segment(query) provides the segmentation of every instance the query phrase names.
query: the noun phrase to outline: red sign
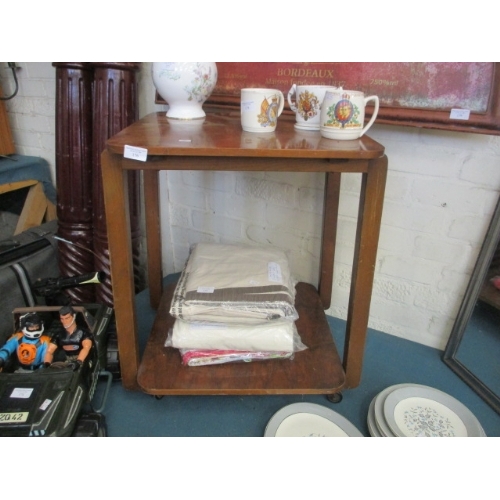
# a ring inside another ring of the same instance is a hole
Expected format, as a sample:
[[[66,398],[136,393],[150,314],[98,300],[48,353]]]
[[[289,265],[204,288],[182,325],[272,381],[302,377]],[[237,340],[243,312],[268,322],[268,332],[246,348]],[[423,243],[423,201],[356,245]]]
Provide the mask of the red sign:
[[[302,63],[260,63],[218,62],[218,83],[213,93],[213,98],[239,96],[241,87],[262,87],[279,89],[286,95],[293,84],[315,84],[330,85],[350,90],[361,90],[367,95],[378,95],[382,106],[435,110],[449,110],[453,108],[467,109],[472,113],[486,113],[489,108],[494,76],[494,63]]]

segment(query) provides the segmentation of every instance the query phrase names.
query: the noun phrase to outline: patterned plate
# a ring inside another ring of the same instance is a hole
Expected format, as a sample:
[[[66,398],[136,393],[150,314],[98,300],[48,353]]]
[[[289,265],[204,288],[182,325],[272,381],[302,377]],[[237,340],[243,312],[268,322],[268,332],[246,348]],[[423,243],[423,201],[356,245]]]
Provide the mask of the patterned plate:
[[[385,419],[393,434],[400,437],[480,437],[485,436],[484,431],[477,419],[469,409],[459,401],[447,394],[431,387],[413,385],[393,390],[388,394],[383,404],[383,411]]]

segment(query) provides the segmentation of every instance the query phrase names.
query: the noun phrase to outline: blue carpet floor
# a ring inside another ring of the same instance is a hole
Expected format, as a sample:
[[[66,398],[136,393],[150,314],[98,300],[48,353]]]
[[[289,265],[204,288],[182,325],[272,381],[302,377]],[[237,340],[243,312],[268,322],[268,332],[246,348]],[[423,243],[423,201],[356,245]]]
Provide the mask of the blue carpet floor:
[[[500,416],[451,371],[441,360],[441,351],[373,330],[368,330],[367,340],[361,384],[357,388],[344,391],[342,402],[335,404],[331,403],[323,396],[181,396],[168,396],[158,399],[144,393],[125,390],[119,381],[113,382],[104,411],[110,437],[154,436],[177,437],[262,437],[266,426],[273,414],[286,405],[297,402],[309,402],[323,405],[332,409],[350,420],[364,435],[368,437],[367,416],[370,402],[379,392],[391,385],[402,383],[413,383],[427,385],[446,392],[463,403],[475,414],[488,436],[500,436]],[[155,314],[149,305],[148,290],[137,295],[137,303],[140,350],[144,349]],[[345,322],[329,316],[329,323],[340,353],[342,353]],[[178,276],[166,278],[167,282]]]

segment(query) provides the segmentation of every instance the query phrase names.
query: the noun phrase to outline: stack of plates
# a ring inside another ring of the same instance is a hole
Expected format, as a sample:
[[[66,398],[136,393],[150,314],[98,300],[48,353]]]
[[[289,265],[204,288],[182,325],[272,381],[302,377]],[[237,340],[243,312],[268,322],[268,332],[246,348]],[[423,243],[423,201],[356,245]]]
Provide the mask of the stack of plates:
[[[387,388],[378,394],[370,404],[367,422],[370,435],[374,437],[485,437],[486,435],[478,420],[468,408],[451,396],[431,387],[414,384],[398,384]]]
[[[328,408],[320,405],[309,403],[296,403],[287,406],[275,413],[266,427],[264,437],[363,437],[360,431],[349,421],[344,417]]]

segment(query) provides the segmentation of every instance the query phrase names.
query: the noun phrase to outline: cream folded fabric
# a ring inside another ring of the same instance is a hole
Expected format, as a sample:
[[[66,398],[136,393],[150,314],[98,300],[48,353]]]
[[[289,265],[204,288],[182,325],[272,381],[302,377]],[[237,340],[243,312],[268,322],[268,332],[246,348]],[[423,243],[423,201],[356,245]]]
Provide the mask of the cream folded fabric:
[[[211,323],[189,322],[176,319],[172,331],[172,346],[176,348],[193,349],[206,349],[252,351],[283,351],[292,352],[303,348],[294,322],[286,320],[272,321],[260,324],[253,325],[218,323]]]
[[[192,321],[251,323],[280,319],[296,320],[298,315],[294,305],[295,297],[295,283],[290,273],[287,257],[283,251],[272,247],[257,247],[241,245],[232,245],[201,243],[194,246],[176,287],[170,309],[170,314],[176,318]]]

